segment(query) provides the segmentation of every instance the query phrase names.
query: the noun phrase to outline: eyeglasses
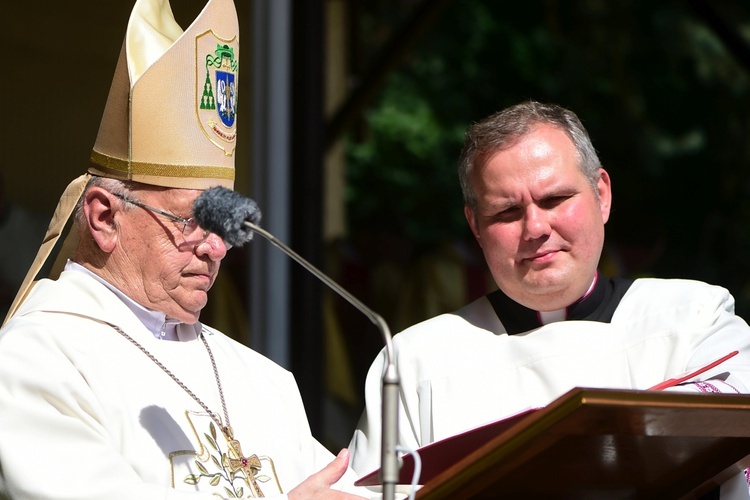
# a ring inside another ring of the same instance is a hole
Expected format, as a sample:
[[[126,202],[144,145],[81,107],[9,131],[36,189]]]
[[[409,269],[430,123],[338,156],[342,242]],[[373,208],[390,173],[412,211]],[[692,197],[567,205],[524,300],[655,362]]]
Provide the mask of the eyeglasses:
[[[201,228],[196,220],[192,218],[187,219],[179,217],[175,215],[165,211],[145,204],[126,195],[118,193],[111,193],[115,196],[126,202],[137,206],[163,216],[179,224],[182,224],[182,233],[185,243],[192,245],[198,245],[204,242],[208,237],[210,232]]]

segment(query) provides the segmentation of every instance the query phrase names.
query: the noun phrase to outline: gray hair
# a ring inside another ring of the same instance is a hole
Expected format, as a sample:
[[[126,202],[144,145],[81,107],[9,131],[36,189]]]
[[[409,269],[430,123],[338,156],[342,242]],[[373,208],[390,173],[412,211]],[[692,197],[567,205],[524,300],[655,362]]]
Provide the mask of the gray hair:
[[[537,124],[549,124],[559,128],[569,136],[575,147],[579,162],[579,168],[597,194],[597,184],[600,178],[599,169],[601,165],[599,159],[586,130],[575,113],[556,104],[544,104],[533,101],[526,101],[493,114],[469,127],[459,161],[458,173],[464,201],[472,210],[476,210],[478,202],[477,195],[471,182],[472,170],[477,166],[481,166],[496,153],[512,147]]]
[[[131,181],[127,181],[99,176],[92,176],[85,187],[83,195],[79,199],[74,210],[74,220],[80,229],[86,225],[83,209],[83,201],[85,197],[85,193],[92,187],[100,187],[114,194],[126,195],[132,189],[136,188],[137,184]]]

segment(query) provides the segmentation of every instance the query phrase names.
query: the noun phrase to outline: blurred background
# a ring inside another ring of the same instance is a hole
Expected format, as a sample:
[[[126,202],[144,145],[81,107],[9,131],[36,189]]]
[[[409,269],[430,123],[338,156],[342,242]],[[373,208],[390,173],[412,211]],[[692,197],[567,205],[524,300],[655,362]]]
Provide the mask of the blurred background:
[[[750,318],[750,6],[742,0],[607,0],[530,0],[510,3],[485,0],[236,0],[241,29],[239,123],[236,190],[256,199],[264,212],[263,225],[385,318],[394,334],[410,324],[462,305],[493,288],[463,216],[456,164],[467,125],[525,98],[558,103],[578,113],[613,180],[614,203],[601,267],[610,275],[695,278],[727,287],[736,298],[738,314]],[[2,302],[12,298],[66,184],[86,170],[132,4],[130,0],[33,1],[4,4],[0,40],[7,53],[0,88],[5,110],[0,158],[0,257]],[[359,312],[258,237],[250,245],[230,252],[202,319],[293,370],[301,389],[315,435],[333,450],[347,444],[362,408],[362,388],[367,367],[382,346],[381,333]],[[172,0],[175,17],[186,28],[205,4],[204,0]]]

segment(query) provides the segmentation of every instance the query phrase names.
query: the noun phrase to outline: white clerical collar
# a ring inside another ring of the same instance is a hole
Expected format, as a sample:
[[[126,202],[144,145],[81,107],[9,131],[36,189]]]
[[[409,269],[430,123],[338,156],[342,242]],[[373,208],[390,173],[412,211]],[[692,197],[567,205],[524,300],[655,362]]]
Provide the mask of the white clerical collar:
[[[539,320],[542,325],[546,325],[552,323],[561,321],[565,321],[567,318],[567,308],[551,311],[537,311]]]
[[[537,311],[537,313],[539,320],[542,325],[546,325],[551,323],[568,320],[568,308],[575,304],[585,300],[593,291],[597,282],[598,277],[598,273],[596,273],[590,286],[584,295],[570,306],[565,308],[551,311]]]
[[[68,260],[65,266],[66,271],[82,272],[90,276],[108,288],[125,303],[144,325],[157,339],[170,340],[179,340],[177,335],[176,328],[180,323],[178,320],[168,319],[163,312],[150,310],[145,308],[133,300],[107,281],[78,263]]]

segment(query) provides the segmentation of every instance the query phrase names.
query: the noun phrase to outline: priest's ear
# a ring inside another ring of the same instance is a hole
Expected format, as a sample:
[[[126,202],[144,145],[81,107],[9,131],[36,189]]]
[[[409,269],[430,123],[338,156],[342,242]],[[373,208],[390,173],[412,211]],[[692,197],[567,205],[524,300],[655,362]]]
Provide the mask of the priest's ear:
[[[475,214],[473,210],[468,205],[464,205],[464,214],[469,225],[472,233],[481,248],[482,244],[480,237],[480,234]]]
[[[597,194],[599,201],[602,219],[605,224],[608,221],[611,209],[612,199],[612,189],[611,180],[607,171],[600,167],[600,177],[597,183]]]

